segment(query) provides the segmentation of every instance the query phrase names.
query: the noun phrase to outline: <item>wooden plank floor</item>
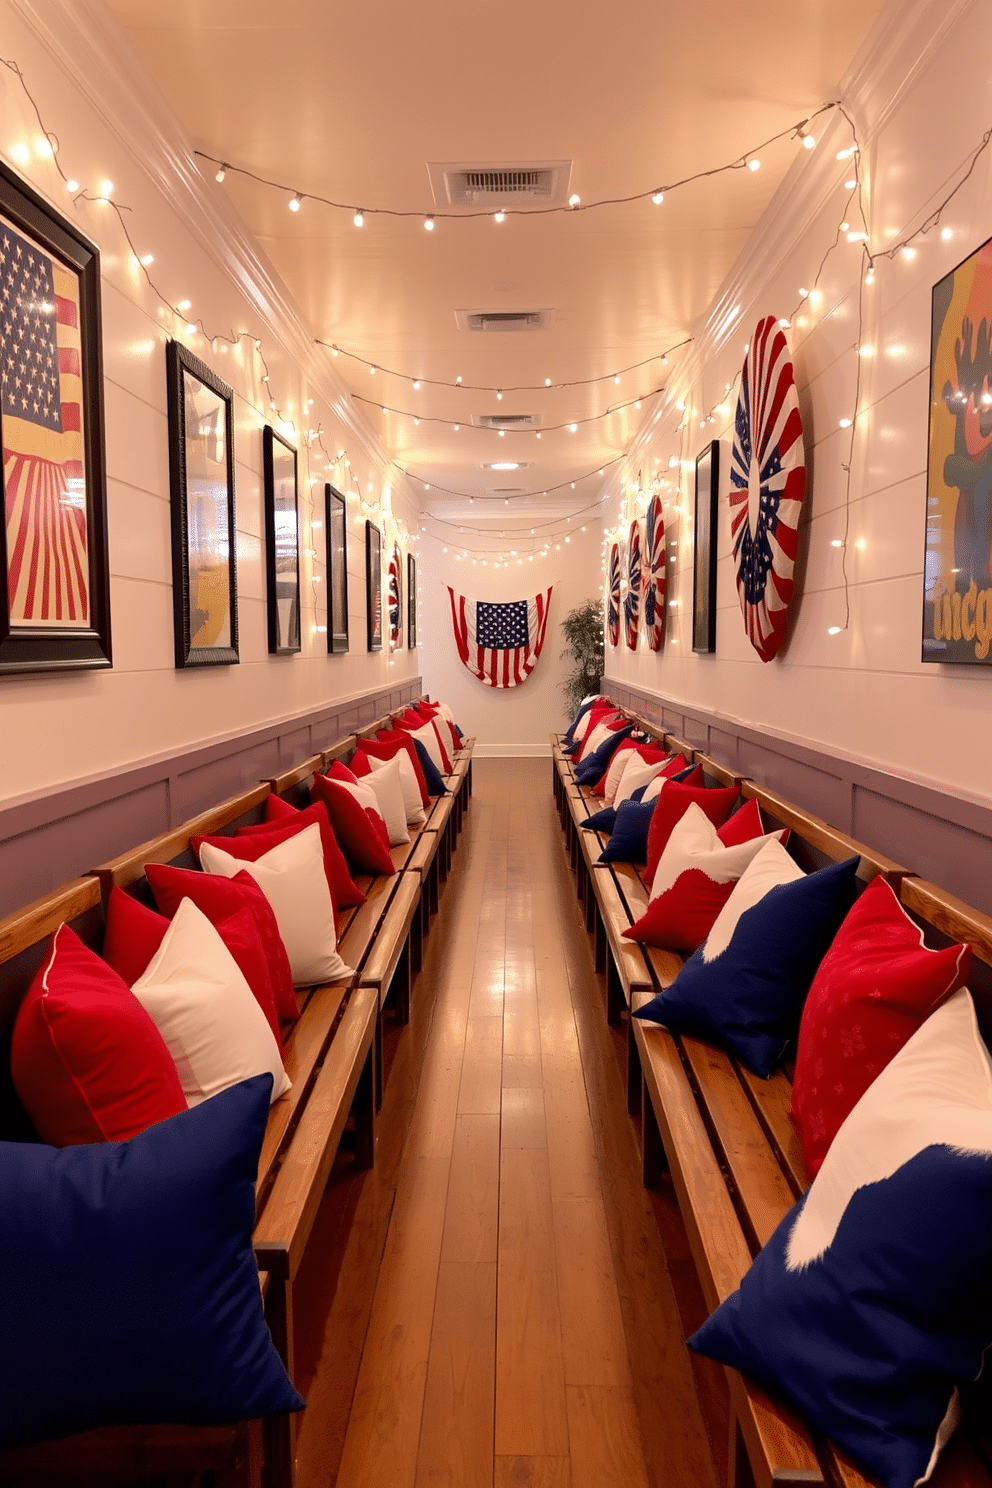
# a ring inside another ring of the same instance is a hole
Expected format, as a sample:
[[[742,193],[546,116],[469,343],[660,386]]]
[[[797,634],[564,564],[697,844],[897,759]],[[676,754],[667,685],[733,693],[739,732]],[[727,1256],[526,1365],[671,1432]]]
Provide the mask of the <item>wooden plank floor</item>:
[[[475,793],[414,994],[410,1025],[394,1038],[375,1170],[359,1179],[344,1173],[329,1191],[297,1299],[298,1346],[309,1367],[308,1408],[300,1426],[299,1488],[597,1488],[616,1483],[628,1488],[715,1488],[724,1472],[726,1418],[719,1374],[689,1361],[683,1331],[698,1320],[699,1301],[685,1275],[685,1241],[670,1201],[645,1194],[613,1036],[607,1028],[602,980],[595,975],[552,802],[548,760],[477,760]]]

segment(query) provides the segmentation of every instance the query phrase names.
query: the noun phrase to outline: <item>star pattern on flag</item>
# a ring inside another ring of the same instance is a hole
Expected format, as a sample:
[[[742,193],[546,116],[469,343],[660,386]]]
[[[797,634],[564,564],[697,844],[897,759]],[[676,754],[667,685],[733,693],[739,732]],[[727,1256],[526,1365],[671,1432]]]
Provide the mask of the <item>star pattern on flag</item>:
[[[526,600],[507,603],[479,603],[477,607],[476,638],[478,646],[494,649],[506,649],[528,644],[528,606]]]
[[[55,292],[50,260],[9,228],[0,228],[0,389],[2,413],[62,433]]]

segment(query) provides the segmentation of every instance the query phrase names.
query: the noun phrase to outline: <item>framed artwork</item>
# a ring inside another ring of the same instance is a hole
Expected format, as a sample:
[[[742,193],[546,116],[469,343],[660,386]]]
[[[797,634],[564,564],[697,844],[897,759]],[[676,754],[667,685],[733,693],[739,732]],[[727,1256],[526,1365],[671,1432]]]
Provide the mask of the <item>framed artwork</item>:
[[[268,649],[270,654],[292,654],[301,651],[299,535],[297,480],[297,453],[271,426],[265,426],[263,433],[263,458],[268,631]]]
[[[232,390],[182,344],[171,340],[166,347],[169,426],[175,662],[177,668],[232,664],[239,661],[236,574],[236,546]]]
[[[989,396],[992,376],[989,330],[992,319],[992,238],[935,285],[932,294],[929,437],[922,640],[922,661],[992,666],[992,401]]]
[[[382,545],[381,532],[371,521],[366,521],[366,591],[367,613],[367,649],[371,652],[382,650],[383,637],[382,575],[381,571]]]
[[[693,625],[692,648],[695,653],[712,653],[716,649],[716,537],[718,513],[719,467],[719,441],[712,441],[696,459],[695,474],[694,562],[693,595]]]
[[[416,579],[416,559],[412,552],[407,554],[407,608],[408,612],[407,643],[408,649],[414,649],[417,645],[417,602]]]
[[[327,627],[327,648],[329,653],[346,653],[349,647],[346,498],[330,484],[325,484],[326,567],[328,604]]]
[[[3,451],[4,519],[0,557],[0,674],[102,668],[112,665],[107,526],[99,251],[78,230],[0,163],[0,268],[4,313],[0,320],[0,433]]]
[[[403,559],[399,544],[394,544],[389,560],[388,579],[389,636],[390,650],[395,651],[402,647],[403,635]]]

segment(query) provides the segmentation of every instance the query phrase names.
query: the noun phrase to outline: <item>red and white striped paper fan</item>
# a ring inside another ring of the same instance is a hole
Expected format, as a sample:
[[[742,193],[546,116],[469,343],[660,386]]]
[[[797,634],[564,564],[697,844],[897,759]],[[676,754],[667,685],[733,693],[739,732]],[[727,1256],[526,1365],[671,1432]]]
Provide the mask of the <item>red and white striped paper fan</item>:
[[[619,545],[615,541],[610,549],[609,572],[609,588],[607,613],[609,642],[614,647],[618,645],[620,633],[621,593],[621,566]]]
[[[657,652],[663,648],[667,583],[667,544],[661,497],[653,496],[649,504],[646,519],[645,549],[642,565],[642,585],[645,629],[650,649]]]
[[[390,649],[394,651],[399,648],[402,642],[402,554],[395,544],[390,555],[388,578],[388,607],[390,634]]]
[[[805,463],[801,421],[792,365],[784,333],[772,315],[759,321],[745,359],[736,414],[729,497],[737,586],[748,637],[764,662],[775,656],[784,638],[793,589],[798,523],[805,490]]]
[[[640,617],[642,572],[640,524],[635,519],[630,526],[627,547],[627,580],[624,607],[626,643],[629,649],[636,650],[638,627]]]

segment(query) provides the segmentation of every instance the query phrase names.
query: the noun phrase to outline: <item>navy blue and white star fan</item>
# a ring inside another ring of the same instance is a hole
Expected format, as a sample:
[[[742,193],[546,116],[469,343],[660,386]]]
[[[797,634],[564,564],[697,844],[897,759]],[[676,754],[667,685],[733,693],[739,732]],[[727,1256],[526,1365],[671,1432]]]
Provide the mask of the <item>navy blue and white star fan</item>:
[[[809,1192],[785,1217],[740,1284],[689,1341],[692,1348],[739,1370],[789,1398],[809,1421],[888,1488],[910,1488],[929,1477],[959,1418],[958,1387],[977,1379],[992,1338],[992,1288],[988,1275],[992,1245],[992,1062],[978,1029],[970,993],[963,988],[935,1011],[880,1074],[843,1123]]]
[[[508,688],[518,685],[528,677],[536,664],[544,642],[552,588],[530,600],[507,602],[483,602],[459,596],[448,586],[455,639],[459,656],[465,666],[477,679],[494,688]]]

